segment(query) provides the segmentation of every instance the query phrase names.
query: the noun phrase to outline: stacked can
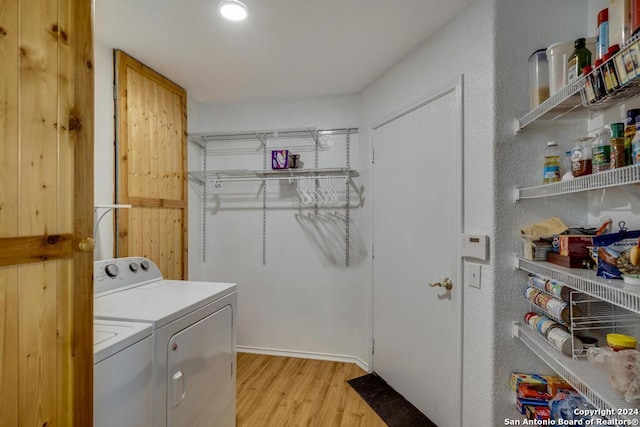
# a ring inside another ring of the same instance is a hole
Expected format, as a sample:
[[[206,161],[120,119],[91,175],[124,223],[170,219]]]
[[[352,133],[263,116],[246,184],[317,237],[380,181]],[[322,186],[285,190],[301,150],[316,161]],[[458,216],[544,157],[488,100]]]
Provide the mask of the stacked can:
[[[572,317],[578,317],[582,315],[581,311],[576,307],[565,301],[555,298],[550,294],[537,288],[536,288],[530,286],[525,289],[525,296],[528,300],[548,313],[553,318],[566,323],[570,323]]]
[[[524,317],[525,322],[533,329],[543,336],[554,348],[571,357],[574,352],[578,353],[583,351],[583,346],[581,341],[570,334],[565,327],[546,316],[533,312],[528,312]]]

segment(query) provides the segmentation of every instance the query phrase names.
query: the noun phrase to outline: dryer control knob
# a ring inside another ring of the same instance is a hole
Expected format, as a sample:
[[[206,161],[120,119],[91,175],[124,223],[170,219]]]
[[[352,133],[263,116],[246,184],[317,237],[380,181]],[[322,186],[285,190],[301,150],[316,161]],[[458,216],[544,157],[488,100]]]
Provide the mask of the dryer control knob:
[[[136,262],[132,262],[129,266],[130,270],[135,273],[138,272],[139,268],[139,266]]]
[[[108,276],[112,278],[117,277],[119,273],[119,267],[115,264],[109,264],[105,267],[105,271]]]
[[[150,267],[150,265],[148,261],[147,260],[143,260],[140,264],[142,269],[145,271],[148,271]]]

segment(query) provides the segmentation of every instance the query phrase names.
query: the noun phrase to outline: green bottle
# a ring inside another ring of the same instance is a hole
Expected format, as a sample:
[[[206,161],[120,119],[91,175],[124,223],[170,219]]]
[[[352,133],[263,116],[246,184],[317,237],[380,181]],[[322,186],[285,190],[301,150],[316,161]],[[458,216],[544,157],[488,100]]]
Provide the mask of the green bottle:
[[[575,40],[574,47],[575,48],[568,61],[568,82],[570,82],[578,77],[582,75],[582,71],[585,66],[591,65],[591,59],[592,53],[586,46],[586,42],[585,38],[580,38]]]

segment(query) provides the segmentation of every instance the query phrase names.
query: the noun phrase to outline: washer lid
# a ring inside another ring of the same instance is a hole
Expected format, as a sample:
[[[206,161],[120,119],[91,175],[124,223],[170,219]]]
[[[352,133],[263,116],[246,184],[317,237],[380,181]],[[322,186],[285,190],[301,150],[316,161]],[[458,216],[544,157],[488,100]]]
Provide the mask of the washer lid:
[[[152,335],[152,328],[150,324],[144,323],[126,322],[94,319],[94,364],[99,362]]]
[[[161,280],[111,294],[98,296],[94,299],[94,317],[118,320],[147,322],[153,324],[154,330],[180,318],[212,302],[231,294],[237,290],[237,285],[228,283],[169,280]]]

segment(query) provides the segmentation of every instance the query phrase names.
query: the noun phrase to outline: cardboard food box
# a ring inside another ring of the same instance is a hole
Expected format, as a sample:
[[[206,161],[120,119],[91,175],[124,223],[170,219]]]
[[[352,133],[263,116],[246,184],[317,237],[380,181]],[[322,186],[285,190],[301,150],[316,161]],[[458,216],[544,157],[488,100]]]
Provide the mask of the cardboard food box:
[[[518,398],[525,400],[532,401],[547,401],[551,400],[553,396],[547,392],[547,384],[518,384],[517,394]]]
[[[550,410],[548,407],[536,407],[535,410],[534,418],[532,419],[539,420],[549,420],[551,419]]]
[[[540,239],[541,240],[532,240],[527,238],[523,238],[523,255],[525,259],[536,261],[542,261],[546,260],[547,253],[551,252],[553,249],[553,247],[549,241]]]
[[[510,384],[512,390],[517,391],[518,386],[521,384],[534,384],[532,385],[541,384],[546,385],[546,380],[542,376],[531,374],[513,373],[511,377]]]
[[[530,412],[531,410],[535,411],[537,407],[538,408],[548,407],[549,403],[548,401],[539,401],[529,400],[518,398],[516,400],[516,407],[521,414],[526,415],[528,409]]]
[[[271,153],[272,165],[272,169],[285,169],[292,168],[294,162],[293,158],[293,154],[288,150],[272,150]]]
[[[569,268],[588,268],[584,263],[585,259],[589,259],[589,257],[567,256],[552,252],[548,252],[547,255],[547,261],[554,264],[564,267]]]
[[[564,256],[579,257],[589,257],[589,247],[592,246],[592,240],[591,236],[577,235],[559,235],[559,254]]]
[[[547,384],[547,391],[550,395],[554,396],[561,390],[567,390],[574,391],[573,387],[563,379],[560,377],[543,375],[542,377],[546,380]]]

